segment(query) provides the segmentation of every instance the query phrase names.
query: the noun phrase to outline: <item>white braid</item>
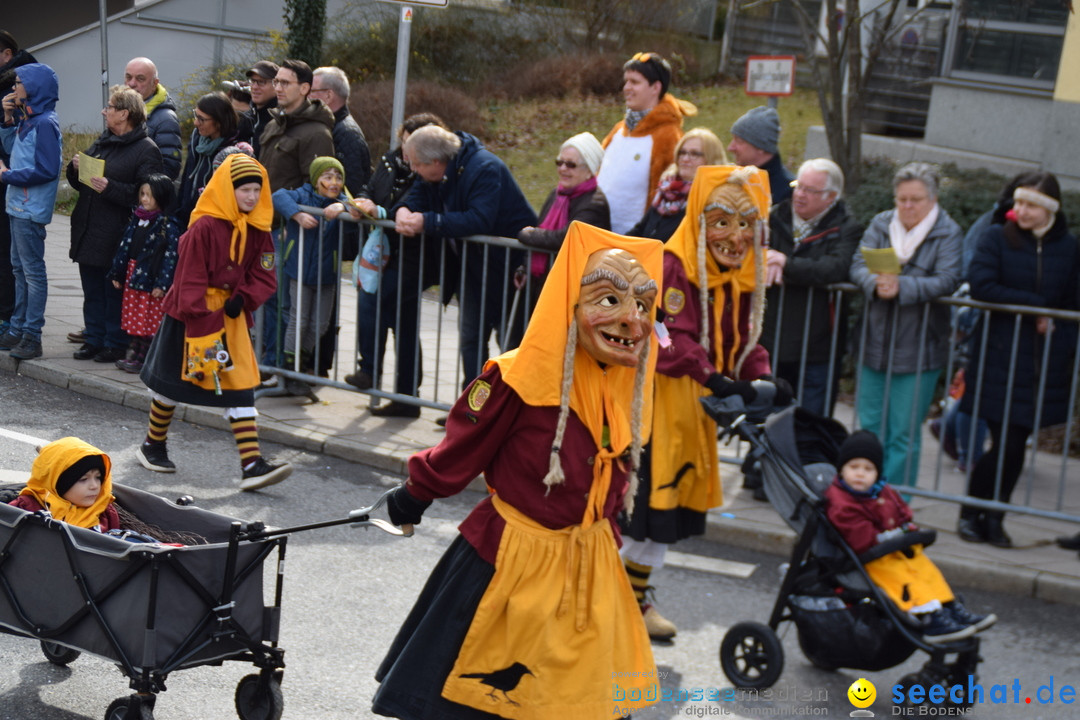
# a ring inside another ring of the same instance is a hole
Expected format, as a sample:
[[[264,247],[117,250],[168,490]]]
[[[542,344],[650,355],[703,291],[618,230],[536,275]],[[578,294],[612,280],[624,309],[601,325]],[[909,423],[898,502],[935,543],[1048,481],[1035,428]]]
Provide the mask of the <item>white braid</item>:
[[[708,270],[706,264],[706,221],[705,216],[703,212],[699,217],[699,235],[697,248],[698,287],[701,317],[700,344],[707,354],[710,348],[709,331],[708,297]]]
[[[639,475],[638,470],[640,466],[642,450],[642,419],[644,403],[644,391],[651,345],[648,336],[636,370],[631,411],[631,422],[632,442],[630,450],[631,467],[628,476],[629,486],[624,504],[628,517],[633,514],[638,484]]]
[[[752,303],[750,325],[750,335],[736,364],[734,371],[734,377],[738,380],[743,363],[757,344],[761,334],[765,308],[765,274],[764,251],[767,241],[767,227],[764,219],[759,218],[754,225],[755,286],[752,296]]]
[[[564,436],[569,413],[570,391],[573,382],[574,366],[574,360],[577,342],[577,323],[575,319],[569,326],[564,357],[563,374],[560,395],[560,406],[555,437],[550,451],[549,464],[549,469],[543,481],[549,493],[552,486],[562,484],[565,480],[565,475],[561,464],[560,451]]]

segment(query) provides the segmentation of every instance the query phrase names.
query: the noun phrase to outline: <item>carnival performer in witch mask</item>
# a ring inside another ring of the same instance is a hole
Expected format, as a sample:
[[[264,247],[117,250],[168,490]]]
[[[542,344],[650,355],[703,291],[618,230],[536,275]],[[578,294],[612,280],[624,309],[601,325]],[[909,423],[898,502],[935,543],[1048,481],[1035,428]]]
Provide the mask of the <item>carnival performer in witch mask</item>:
[[[460,526],[461,534],[439,562],[376,675],[381,685],[372,704],[376,714],[409,719],[439,718],[589,719],[627,713],[646,705],[655,666],[644,624],[618,556],[619,533],[615,518],[632,498],[642,446],[651,425],[652,377],[657,352],[653,330],[663,247],[658,241],[626,238],[575,221],[556,258],[520,347],[492,360],[451,409],[443,442],[410,458],[408,481],[390,497],[390,518],[397,525],[417,523],[432,500],[458,493],[482,472],[491,491]],[[619,678],[623,699],[611,690],[612,677]]]
[[[702,166],[694,178],[685,218],[665,247],[662,309],[670,343],[658,351],[652,441],[645,451],[636,509],[626,522],[623,558],[651,638],[670,641],[678,629],[645,598],[651,571],[661,566],[668,546],[680,539],[704,533],[706,511],[722,502],[716,442],[717,429],[698,401],[709,392],[723,396],[740,393],[748,402],[757,395],[750,381],[770,374],[768,352],[757,344],[764,307],[764,247],[770,196],[767,174],[756,167]]]

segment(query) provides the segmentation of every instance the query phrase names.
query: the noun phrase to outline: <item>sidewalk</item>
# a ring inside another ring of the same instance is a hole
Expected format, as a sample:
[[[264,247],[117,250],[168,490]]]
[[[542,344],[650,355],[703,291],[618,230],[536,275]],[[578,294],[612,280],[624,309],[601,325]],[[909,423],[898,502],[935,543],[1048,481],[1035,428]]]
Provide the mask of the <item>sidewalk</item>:
[[[1079,528],[1070,524],[1011,513],[1006,526],[1018,548],[1008,550],[964,543],[955,534],[957,507],[952,503],[916,498],[912,500],[917,523],[940,532],[931,554],[952,583],[958,586],[1000,591],[1062,603],[1080,604],[1080,563],[1075,552],[1061,550],[1052,541],[1056,536],[1075,533]],[[261,397],[258,401],[262,439],[334,456],[404,476],[409,455],[439,442],[445,433],[433,421],[445,413],[426,407],[418,420],[374,418],[366,411],[371,399],[342,383],[318,389],[318,403],[296,397]],[[66,341],[66,334],[82,327],[82,295],[77,266],[68,259],[69,219],[57,214],[47,231],[46,256],[50,286],[43,341],[44,357],[20,363],[0,352],[0,371],[19,374],[100,399],[148,411],[149,395],[137,376],[125,373],[110,365],[72,359],[72,352],[79,347]],[[735,466],[723,465],[725,505],[711,512],[707,534],[710,540],[779,555],[789,553],[794,535],[768,503],[754,501],[741,487],[741,475]],[[924,429],[920,477],[930,484],[940,477],[940,490],[958,493],[965,479],[944,459],[939,473],[937,444]],[[179,406],[175,418],[228,431],[219,410]],[[1036,495],[1043,475],[1050,481],[1058,473],[1055,459],[1041,460],[1036,475]],[[447,339],[455,334],[442,329],[443,351],[430,362],[457,363]],[[452,382],[433,389],[435,402],[451,403],[456,393]],[[355,318],[355,295],[343,291],[341,318]],[[352,323],[344,322],[339,347],[354,348]],[[1070,461],[1068,477],[1080,477],[1080,464]],[[439,312],[438,304],[425,302],[424,312]],[[733,454],[734,445],[721,448],[722,454]],[[353,369],[337,368],[339,378]],[[1078,512],[1080,498],[1067,511]],[[440,374],[453,379],[453,371]]]

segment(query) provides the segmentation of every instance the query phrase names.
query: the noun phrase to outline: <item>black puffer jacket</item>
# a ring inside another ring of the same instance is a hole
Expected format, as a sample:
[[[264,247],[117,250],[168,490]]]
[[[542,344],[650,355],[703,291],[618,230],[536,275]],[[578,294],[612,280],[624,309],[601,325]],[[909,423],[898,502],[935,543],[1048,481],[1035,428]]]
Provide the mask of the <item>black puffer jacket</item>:
[[[363,131],[350,114],[347,106],[344,106],[334,113],[335,123],[332,134],[336,158],[341,162],[345,170],[345,184],[351,194],[355,196],[366,186],[372,175],[370,152]]]
[[[122,135],[115,135],[107,130],[86,150],[87,155],[105,160],[105,178],[110,182],[101,194],[78,181],[78,172],[69,161],[66,172],[67,180],[80,194],[71,217],[71,246],[69,257],[77,263],[109,269],[138,197],[138,190],[143,177],[163,171],[162,157],[158,148],[148,136],[144,124]]]
[[[1036,306],[1067,310],[1077,309],[1077,289],[1080,282],[1080,248],[1075,237],[1069,232],[1063,215],[1059,213],[1055,224],[1041,240],[1009,223],[1005,226],[991,224],[980,238],[968,273],[972,299],[1002,304]],[[1035,316],[1024,316],[1020,326],[1009,416],[1004,417],[1015,320],[1012,314],[992,313],[988,324],[981,322],[970,345],[975,354],[966,372],[966,387],[971,390],[979,389],[979,417],[1034,428],[1035,404],[1040,381],[1046,336],[1037,333]],[[1077,329],[1075,323],[1054,321],[1040,424],[1046,426],[1066,422]],[[979,382],[979,358],[984,331],[988,333],[981,386]],[[970,413],[974,410],[974,392],[965,392],[960,409]],[[1017,240],[1010,243],[1007,232]]]

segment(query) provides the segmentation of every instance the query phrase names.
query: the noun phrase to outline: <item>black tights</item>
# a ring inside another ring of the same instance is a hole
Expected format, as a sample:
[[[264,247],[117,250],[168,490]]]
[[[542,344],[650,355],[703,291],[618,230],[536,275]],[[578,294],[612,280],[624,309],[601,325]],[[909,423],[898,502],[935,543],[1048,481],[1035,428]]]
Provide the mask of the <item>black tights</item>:
[[[1026,451],[1026,441],[1031,432],[1031,428],[1011,424],[1007,426],[1007,432],[1003,438],[1003,423],[995,421],[986,421],[992,441],[991,447],[979,460],[973,469],[969,482],[968,493],[973,497],[983,499],[994,499],[1004,502],[1008,502],[1017,483],[1023,467]],[[1002,466],[1000,495],[995,498],[994,492],[999,452],[1003,443],[1004,454]]]

